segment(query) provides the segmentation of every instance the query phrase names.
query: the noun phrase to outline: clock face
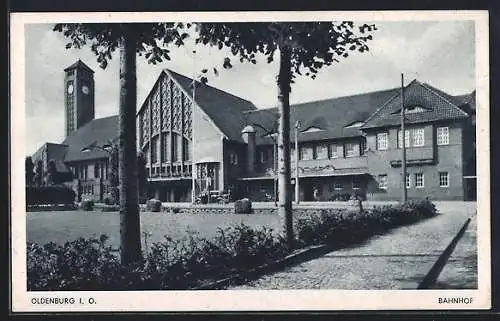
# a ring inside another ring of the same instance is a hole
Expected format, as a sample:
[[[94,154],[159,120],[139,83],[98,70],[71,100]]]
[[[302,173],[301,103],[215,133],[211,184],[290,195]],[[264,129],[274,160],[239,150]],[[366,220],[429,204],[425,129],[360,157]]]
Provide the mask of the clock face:
[[[67,88],[67,92],[70,94],[72,94],[74,90],[74,88],[72,84],[69,84]]]
[[[87,95],[89,93],[89,89],[88,86],[84,85],[83,87],[82,85],[82,92]]]

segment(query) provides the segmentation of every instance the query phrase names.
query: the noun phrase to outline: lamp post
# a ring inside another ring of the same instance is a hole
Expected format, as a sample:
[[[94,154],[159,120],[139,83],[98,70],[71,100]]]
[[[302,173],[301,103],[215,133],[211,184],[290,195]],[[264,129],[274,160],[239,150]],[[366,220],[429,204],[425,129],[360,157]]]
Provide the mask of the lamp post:
[[[300,204],[300,196],[299,177],[299,155],[298,134],[300,127],[301,129],[301,125],[300,121],[296,121],[295,124],[295,198],[296,204]]]
[[[402,190],[402,202],[405,203],[407,202],[407,191],[406,178],[407,174],[406,161],[406,147],[405,124],[405,117],[404,94],[404,74],[401,74],[401,114],[400,112],[401,120],[401,134],[402,160],[401,164],[403,189]]]
[[[192,110],[191,115],[192,119],[191,123],[192,129],[192,152],[191,159],[192,157],[191,166],[191,174],[192,178],[191,181],[192,185],[191,198],[191,203],[195,205],[196,199],[196,178],[197,172],[195,160],[195,129],[196,127],[194,123],[195,117],[195,91],[196,87],[195,68],[195,55],[196,51],[193,49],[193,70],[192,93]]]

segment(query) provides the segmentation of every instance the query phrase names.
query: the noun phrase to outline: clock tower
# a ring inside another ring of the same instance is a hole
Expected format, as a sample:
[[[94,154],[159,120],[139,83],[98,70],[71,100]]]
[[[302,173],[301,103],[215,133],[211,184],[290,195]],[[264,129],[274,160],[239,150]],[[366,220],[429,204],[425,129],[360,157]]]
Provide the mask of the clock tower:
[[[90,121],[94,119],[95,113],[94,80],[93,76],[94,71],[80,60],[65,69],[64,89],[65,97],[65,123],[66,127],[65,132],[67,137],[72,134],[81,127]]]

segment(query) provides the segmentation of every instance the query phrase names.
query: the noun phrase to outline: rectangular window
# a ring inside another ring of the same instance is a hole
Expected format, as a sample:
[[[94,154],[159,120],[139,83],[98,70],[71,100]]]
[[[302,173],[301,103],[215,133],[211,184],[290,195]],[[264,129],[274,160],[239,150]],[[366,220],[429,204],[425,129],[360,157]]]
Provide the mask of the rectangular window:
[[[343,150],[342,145],[338,144],[331,144],[330,147],[330,157],[333,158],[339,158],[343,157]]]
[[[303,146],[299,147],[299,156],[301,160],[309,160],[313,159],[313,150],[311,146]]]
[[[104,179],[106,179],[106,181],[109,177],[109,160],[106,160],[105,162],[104,175]]]
[[[424,174],[422,173],[415,173],[415,187],[418,188],[423,188],[424,186]]]
[[[439,186],[442,187],[449,187],[449,173],[447,172],[439,172]]]
[[[405,147],[410,147],[410,132],[409,130],[405,130]],[[402,148],[402,131],[400,130],[398,130],[398,148]]]
[[[359,154],[359,144],[353,143],[346,143],[345,146],[345,156],[347,157],[351,157],[358,156]]]
[[[412,132],[412,139],[413,137],[412,145],[416,147],[419,147],[424,146],[424,129],[422,128],[414,128]]]
[[[100,176],[100,168],[98,163],[97,163],[95,164],[94,165],[94,178],[99,178]]]
[[[376,138],[377,144],[377,150],[387,150],[388,148],[388,134],[386,133],[378,133]]]
[[[343,184],[341,183],[335,183],[334,186],[334,190],[338,191],[343,189]]]
[[[380,190],[381,189],[387,189],[388,187],[388,181],[387,174],[380,174],[382,175],[378,175],[378,181]]]
[[[449,143],[449,128],[447,127],[438,127],[437,130],[437,145],[448,145]]]
[[[328,146],[325,144],[319,144],[315,146],[316,148],[316,159],[327,159],[328,157]]]
[[[162,139],[161,154],[161,158],[162,162],[168,162],[169,160],[170,151],[169,136],[168,134],[162,134]]]
[[[188,140],[183,138],[183,160],[186,161],[191,160],[192,152],[190,150],[190,145]]]
[[[260,152],[260,162],[263,163],[267,163],[268,161],[268,150],[266,149],[262,149]]]
[[[178,159],[179,147],[179,136],[176,134],[171,134],[173,135],[172,138],[173,138],[172,143],[172,159],[173,161],[177,161],[179,158]]]
[[[239,164],[238,163],[238,154],[232,151],[229,154],[229,158],[230,164],[235,165]]]
[[[406,184],[406,188],[411,188],[411,179],[410,174],[406,174],[406,180],[405,178]]]
[[[151,162],[153,163],[157,163],[158,159],[158,154],[157,156],[158,150],[158,137],[156,137],[152,139],[151,146]]]
[[[367,148],[366,141],[365,137],[364,139],[363,137],[362,139],[359,146],[360,146],[360,155],[364,155]]]

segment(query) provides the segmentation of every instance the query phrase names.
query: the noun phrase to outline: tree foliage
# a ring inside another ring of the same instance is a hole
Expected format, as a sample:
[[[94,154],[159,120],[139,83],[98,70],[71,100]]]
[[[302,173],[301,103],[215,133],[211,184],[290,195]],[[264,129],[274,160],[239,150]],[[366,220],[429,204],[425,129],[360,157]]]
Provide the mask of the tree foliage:
[[[351,52],[356,51],[363,53],[369,51],[368,41],[373,39],[372,32],[378,29],[373,25],[365,24],[356,27],[352,21],[344,21],[342,22],[296,22],[284,23],[280,22],[266,23],[201,23],[197,24],[198,35],[195,42],[207,45],[214,46],[220,49],[229,48],[233,56],[244,62],[257,63],[257,55],[264,55],[268,63],[274,62],[275,54],[281,48],[286,47],[291,48],[291,79],[303,73],[314,80],[318,71],[324,66],[329,66],[338,62],[342,58],[347,58]],[[225,69],[232,68],[231,57],[225,57],[223,63]]]
[[[35,170],[34,182],[36,186],[40,186],[43,185],[44,181],[43,179],[44,175],[44,169],[43,162],[42,160],[38,160],[36,165]]]
[[[25,158],[25,182],[26,186],[33,184],[34,176],[34,167],[35,167],[33,162],[32,157],[29,156]]]
[[[163,62],[165,60],[171,60],[170,51],[167,47],[171,44],[178,46],[182,46],[185,40],[189,35],[185,30],[191,26],[191,24],[177,23],[134,23],[132,28],[124,28],[125,24],[115,23],[66,23],[54,25],[53,30],[61,33],[69,40],[66,45],[66,49],[74,48],[79,49],[90,44],[90,48],[96,56],[101,68],[105,69],[112,58],[112,55],[120,45],[120,39],[124,36],[133,36],[137,44],[137,52],[140,56],[144,56],[148,63],[155,64]]]

